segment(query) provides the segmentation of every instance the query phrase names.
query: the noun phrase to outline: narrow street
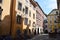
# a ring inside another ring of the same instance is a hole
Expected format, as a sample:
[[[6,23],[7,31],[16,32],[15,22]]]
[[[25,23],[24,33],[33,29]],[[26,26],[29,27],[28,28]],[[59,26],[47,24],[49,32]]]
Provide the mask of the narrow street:
[[[36,36],[33,38],[28,40],[60,40],[60,38],[58,37],[54,38],[50,38],[48,34],[44,34]]]

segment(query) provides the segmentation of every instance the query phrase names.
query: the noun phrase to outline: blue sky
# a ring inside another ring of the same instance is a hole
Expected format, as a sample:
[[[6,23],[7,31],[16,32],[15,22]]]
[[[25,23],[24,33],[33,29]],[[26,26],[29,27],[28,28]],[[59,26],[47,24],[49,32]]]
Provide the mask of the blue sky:
[[[46,14],[49,14],[53,9],[57,9],[57,4],[56,0],[34,0],[38,2],[42,9]]]

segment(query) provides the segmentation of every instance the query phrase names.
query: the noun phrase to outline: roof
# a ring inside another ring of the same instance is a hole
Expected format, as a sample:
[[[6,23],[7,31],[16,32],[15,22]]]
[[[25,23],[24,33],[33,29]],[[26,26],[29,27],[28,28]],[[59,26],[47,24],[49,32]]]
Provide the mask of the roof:
[[[54,11],[59,9],[54,9],[47,15],[49,15]]]

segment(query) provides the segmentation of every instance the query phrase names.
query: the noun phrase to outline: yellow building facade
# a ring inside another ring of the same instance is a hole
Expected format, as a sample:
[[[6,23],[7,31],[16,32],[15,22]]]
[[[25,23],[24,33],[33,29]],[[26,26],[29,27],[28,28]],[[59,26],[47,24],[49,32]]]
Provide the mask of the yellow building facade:
[[[36,3],[32,0],[16,0],[16,9],[15,9],[17,12],[16,16],[17,15],[23,15],[24,16],[23,25],[23,29],[26,29],[28,27],[31,31],[32,32],[35,28],[36,24],[35,26],[36,22],[36,11],[35,6],[36,8]],[[19,9],[18,11],[18,3],[22,4],[21,12]],[[29,28],[28,26],[29,24]],[[26,11],[26,9],[27,9],[27,10]]]
[[[21,32],[23,32],[23,30],[27,28],[28,27],[31,31],[31,33],[34,28],[35,30],[36,18],[36,11],[35,6],[36,8],[36,2],[35,4],[34,0],[1,0],[0,3],[1,1],[0,6],[3,10],[0,16],[0,21],[1,19],[0,24],[1,22],[0,27],[1,25],[0,30],[0,35],[10,35],[11,33],[12,36],[16,36],[16,32],[18,29],[22,31]]]
[[[3,10],[0,16],[0,21],[1,19],[0,24],[1,22],[0,27],[0,34],[2,35],[6,35],[7,34],[8,35],[10,31],[10,21],[11,23],[10,16],[10,10],[11,0],[1,0],[0,2],[0,6]]]
[[[59,11],[57,10],[59,9],[53,9],[48,15],[47,17],[48,21],[48,32],[54,33],[56,28],[57,30],[58,28],[58,21],[57,20],[59,19],[57,19]]]

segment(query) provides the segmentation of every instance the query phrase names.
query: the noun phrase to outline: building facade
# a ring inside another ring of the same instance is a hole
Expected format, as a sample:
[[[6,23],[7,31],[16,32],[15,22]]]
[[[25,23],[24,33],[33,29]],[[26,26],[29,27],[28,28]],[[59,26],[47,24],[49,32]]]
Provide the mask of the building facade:
[[[10,33],[10,23],[11,22],[10,18],[11,20],[10,11],[11,0],[0,0],[0,35],[7,35],[5,34],[9,35]],[[1,9],[3,9],[2,13],[1,10]]]
[[[60,11],[60,0],[57,0],[57,7]]]
[[[60,30],[60,0],[57,0],[57,7],[59,11],[58,18],[58,26]]]
[[[0,29],[0,34],[3,35],[10,35],[11,33],[12,36],[16,36],[16,32],[17,30],[21,30],[22,34],[23,32],[23,30],[27,28],[29,28],[31,31],[32,33],[32,31],[35,27],[36,21],[36,9],[35,11],[36,3],[35,4],[34,0],[0,0],[0,9],[3,9],[1,13],[0,14],[0,21],[1,25],[0,23],[1,28]]]
[[[23,24],[23,29],[26,29],[27,25],[29,24],[30,27],[29,27],[32,31],[32,27],[33,29],[34,27],[33,28],[34,24],[36,24],[36,12],[35,7],[36,5],[34,1],[32,0],[16,0],[16,7],[17,15],[21,14],[20,13],[25,15],[24,21]],[[19,7],[18,9],[19,4],[21,6],[21,10],[22,11],[17,10],[20,9]]]
[[[37,6],[36,7],[36,30],[38,34],[43,32],[43,27],[44,15],[45,17],[43,10],[42,9],[36,1]]]
[[[48,23],[47,16],[45,16],[44,23],[43,29],[44,33],[48,33]]]
[[[60,31],[58,30],[59,26],[58,28],[58,24],[57,20],[59,19],[57,19],[59,11],[58,9],[53,9],[48,15],[47,17],[48,21],[48,32],[52,33]]]

